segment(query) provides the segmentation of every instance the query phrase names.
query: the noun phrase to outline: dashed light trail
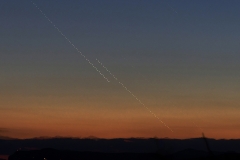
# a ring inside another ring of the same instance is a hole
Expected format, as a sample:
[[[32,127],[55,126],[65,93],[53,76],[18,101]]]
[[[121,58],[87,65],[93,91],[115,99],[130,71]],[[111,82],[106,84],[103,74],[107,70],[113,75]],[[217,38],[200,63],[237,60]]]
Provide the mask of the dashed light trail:
[[[80,54],[100,75],[108,82],[110,82],[108,78],[102,73],[100,71],[84,54],[65,36],[62,32],[48,17],[33,1],[31,1],[32,3],[41,13],[54,27],[65,39],[69,42],[78,53],[80,53]],[[122,83],[116,78],[116,76],[109,71],[107,67],[106,67],[97,59],[96,59],[98,62],[119,84],[135,98],[140,104],[144,107],[157,119],[166,127],[172,132],[174,131],[165,123],[154,113],[139,99]]]
[[[101,66],[102,64],[103,69],[104,67],[106,71],[109,72],[110,76],[111,74],[113,78],[127,91],[143,106],[144,107],[156,118],[166,127],[173,132],[173,130],[165,123],[154,113],[143,103],[142,102],[142,101],[135,96],[124,84],[117,79],[115,75],[110,72],[108,68],[103,65],[103,63],[102,63],[97,59],[96,59]]]
[[[56,25],[49,19],[46,15],[35,3],[31,1],[32,3],[42,14],[54,27],[68,42],[72,45],[74,49],[76,49],[78,53],[80,53],[81,56],[84,57],[85,60],[99,73],[103,78],[107,80],[107,82],[111,82],[105,77],[105,75],[101,73],[99,69],[95,66],[93,65],[95,64],[91,63],[91,62],[84,54],[83,55],[81,51],[79,51],[79,49],[68,39]]]

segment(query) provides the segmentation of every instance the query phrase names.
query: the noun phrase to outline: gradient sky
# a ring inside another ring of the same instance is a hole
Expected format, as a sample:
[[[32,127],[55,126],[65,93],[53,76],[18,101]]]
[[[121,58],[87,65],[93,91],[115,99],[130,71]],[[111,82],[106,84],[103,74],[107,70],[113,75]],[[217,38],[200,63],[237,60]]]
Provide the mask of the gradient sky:
[[[111,82],[107,82],[64,38],[30,1],[9,0],[0,2],[0,118],[0,135],[13,137],[24,138],[43,136],[67,136],[82,137],[95,136],[104,138],[127,137],[156,137],[184,138],[199,137],[203,131],[206,136],[214,138],[240,138],[240,62],[240,20],[240,0],[203,0],[199,1],[185,0],[100,0],[50,0],[33,0],[37,5],[72,42]],[[98,58],[116,77],[152,111],[173,130],[173,133],[152,115],[133,97],[94,59]]]

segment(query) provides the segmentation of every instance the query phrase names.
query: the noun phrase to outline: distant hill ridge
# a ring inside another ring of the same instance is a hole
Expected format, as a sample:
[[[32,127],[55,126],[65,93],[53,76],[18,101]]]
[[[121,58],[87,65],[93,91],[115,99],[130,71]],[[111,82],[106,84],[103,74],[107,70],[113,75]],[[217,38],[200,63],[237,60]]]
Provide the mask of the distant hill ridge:
[[[207,151],[206,145],[203,138],[184,139],[169,139],[165,138],[161,139],[155,138],[125,138],[107,139],[103,139],[94,137],[82,138],[74,138],[53,137],[55,138],[44,137],[28,139],[20,139],[6,138],[0,139],[0,154],[4,155],[8,155],[13,153],[18,150],[33,150],[45,148],[52,148],[60,150],[90,151],[95,152],[119,153],[123,152],[140,153],[151,153],[159,151],[169,153],[174,153],[188,149],[192,149],[202,151]],[[235,139],[225,140],[223,139],[219,140],[211,139],[207,139],[208,142],[211,149],[216,152],[226,152],[230,151],[240,153],[240,139]]]
[[[68,159],[75,160],[97,160],[95,159],[102,160],[156,160],[184,160],[201,160],[205,159],[214,160],[214,159],[219,160],[233,160],[240,159],[240,153],[229,152],[227,153],[216,152],[213,156],[208,154],[208,152],[189,149],[181,151],[174,153],[165,154],[156,152],[154,153],[134,153],[126,152],[128,153],[123,152],[119,153],[94,152],[90,152],[63,150],[58,150],[52,149],[48,148],[50,149],[46,149],[27,151],[18,151],[11,155],[8,160],[29,160],[36,159],[43,160],[41,159],[48,160],[48,159],[55,160],[70,160]]]

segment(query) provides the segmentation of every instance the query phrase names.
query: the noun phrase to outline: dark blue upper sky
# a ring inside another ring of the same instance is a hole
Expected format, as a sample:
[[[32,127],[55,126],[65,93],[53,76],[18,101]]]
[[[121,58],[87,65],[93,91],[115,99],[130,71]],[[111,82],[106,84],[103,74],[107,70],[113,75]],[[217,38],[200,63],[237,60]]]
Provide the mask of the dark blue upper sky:
[[[111,70],[113,74],[144,102],[152,108],[156,109],[160,116],[160,109],[165,109],[168,118],[180,115],[166,109],[184,108],[188,110],[193,109],[197,112],[203,109],[213,109],[202,113],[216,114],[216,118],[224,117],[225,111],[229,111],[228,117],[233,117],[230,112],[239,107],[240,53],[240,47],[239,43],[240,35],[240,0],[234,0],[114,0],[33,0],[38,6],[87,58],[111,80],[110,86],[95,70],[68,42],[39,11],[30,0],[1,0],[0,5],[0,94],[2,98],[0,106],[0,112],[7,114],[4,109],[12,108],[12,112],[16,112],[21,108],[31,108],[27,102],[18,106],[11,103],[26,102],[13,97],[24,96],[26,100],[29,96],[44,97],[42,103],[32,102],[37,105],[44,103],[45,109],[49,106],[59,107],[46,96],[66,96],[87,97],[86,105],[71,105],[77,108],[83,108],[94,102],[93,108],[100,112],[99,106],[114,106],[118,103],[131,109],[131,101],[125,101],[125,97],[132,98],[123,88],[119,87],[106,71],[95,59],[97,58]],[[118,113],[119,107],[114,107],[113,112]],[[59,98],[55,101],[63,104]]]
[[[124,61],[123,57],[128,57],[129,61],[136,63],[177,63],[203,63],[221,65],[232,65],[237,62],[239,47],[238,43],[239,39],[239,27],[240,23],[239,18],[240,12],[238,8],[240,2],[223,0],[201,1],[159,1],[155,0],[149,1],[130,0],[124,1],[114,1],[110,0],[96,1],[98,0],[78,1],[75,0],[70,2],[66,0],[56,1],[34,1],[65,34],[78,46],[80,50],[92,57],[99,56],[103,56],[104,61],[113,61],[118,62],[116,56]],[[1,41],[2,49],[9,50],[12,48],[11,55],[18,48],[32,48],[37,47],[49,50],[53,49],[63,51],[59,44],[68,45],[54,29],[29,1],[13,1],[1,1]],[[57,55],[46,53],[51,57]],[[23,55],[28,53],[22,53]]]

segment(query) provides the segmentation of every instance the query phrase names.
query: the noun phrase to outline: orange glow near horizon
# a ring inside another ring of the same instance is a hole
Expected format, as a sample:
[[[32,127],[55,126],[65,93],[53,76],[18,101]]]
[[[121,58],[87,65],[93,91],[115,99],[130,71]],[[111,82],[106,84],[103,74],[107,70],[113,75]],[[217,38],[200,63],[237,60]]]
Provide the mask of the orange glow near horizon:
[[[32,102],[33,106],[29,107],[25,105],[20,107],[18,106],[19,110],[14,110],[9,107],[5,109],[5,111],[0,113],[0,117],[5,120],[0,122],[0,126],[7,129],[1,135],[18,138],[23,138],[40,137],[44,136],[51,137],[59,136],[64,137],[86,137],[93,136],[101,138],[119,138],[142,137],[148,138],[151,137],[155,137],[164,138],[164,137],[181,139],[201,137],[203,131],[209,138],[222,139],[235,139],[239,138],[240,128],[239,129],[238,115],[234,110],[226,112],[219,111],[216,115],[216,109],[208,109],[207,113],[202,109],[182,110],[184,109],[167,109],[171,107],[162,107],[162,110],[152,107],[154,112],[166,123],[171,127],[174,132],[170,131],[158,121],[142,107],[136,103],[129,107],[125,104],[125,107],[117,109],[109,106],[101,106],[94,104],[96,106],[79,107],[81,103],[66,107],[62,103],[57,106],[62,109],[55,107],[40,106],[33,102]]]
[[[1,12],[0,17],[1,22],[0,65],[0,137],[5,136],[19,138],[26,138],[47,136],[52,137],[58,136],[67,137],[86,137],[93,136],[101,138],[158,137],[176,138],[180,139],[201,137],[203,132],[208,138],[223,139],[240,139],[240,60],[239,29],[240,1],[219,1],[217,6],[214,1],[183,1],[172,0],[170,6],[167,1],[131,1],[127,0],[117,1],[100,1],[96,0],[88,1],[62,1],[58,3],[54,1],[35,1],[38,7],[27,1],[12,0],[14,1],[2,1],[0,8]],[[159,119],[173,130],[172,133]]]

